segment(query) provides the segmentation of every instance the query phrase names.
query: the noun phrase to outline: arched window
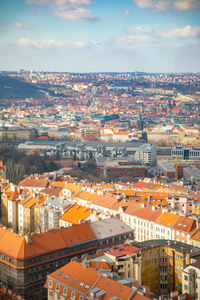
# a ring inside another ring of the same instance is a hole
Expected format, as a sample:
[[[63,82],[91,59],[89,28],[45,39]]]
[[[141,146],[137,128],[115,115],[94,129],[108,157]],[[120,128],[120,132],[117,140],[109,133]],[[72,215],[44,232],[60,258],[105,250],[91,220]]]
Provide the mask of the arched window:
[[[68,291],[66,287],[64,287],[63,292],[63,296],[67,296]]]
[[[71,293],[71,300],[74,300],[75,298],[75,292],[73,290]]]
[[[58,284],[56,284],[56,289],[55,290],[58,294],[60,290],[60,285]]]

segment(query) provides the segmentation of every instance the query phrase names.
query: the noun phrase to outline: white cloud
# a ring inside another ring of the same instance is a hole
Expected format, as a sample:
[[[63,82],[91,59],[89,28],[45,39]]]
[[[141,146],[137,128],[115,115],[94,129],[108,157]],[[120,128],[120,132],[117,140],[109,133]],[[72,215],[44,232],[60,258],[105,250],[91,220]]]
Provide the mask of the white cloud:
[[[131,14],[132,13],[128,10],[125,10],[124,13],[125,16],[130,16]]]
[[[155,46],[173,47],[175,38],[178,43],[178,44],[183,46],[188,44],[189,42],[191,45],[191,38],[200,37],[200,27],[196,26],[192,27],[191,25],[186,25],[185,27],[181,28],[174,28],[166,32],[160,31],[155,31],[152,29],[148,27],[141,27],[139,26],[127,29],[128,34],[114,38],[114,44],[122,46],[134,46],[139,45],[141,48],[141,44]],[[192,43],[193,45],[195,41],[193,39]]]
[[[178,10],[191,10],[200,9],[200,1],[198,0],[133,0],[133,1],[138,7],[155,11],[159,11]]]
[[[89,11],[84,8],[80,7],[79,8],[66,10],[63,11],[59,10],[54,12],[54,15],[58,17],[67,19],[72,20],[89,21],[96,20],[97,18],[97,16],[96,16]]]
[[[147,27],[142,27],[138,26],[136,27],[128,28],[127,32],[128,31],[130,33],[140,34],[141,33],[152,33],[153,31],[151,28]]]
[[[89,0],[27,0],[25,1],[29,4],[34,4],[40,6],[46,6],[52,9],[53,11],[53,15],[60,18],[64,18],[70,20],[91,21],[97,20],[98,18],[97,16],[87,9],[84,7],[94,4]]]
[[[17,44],[18,46],[27,48],[30,47],[43,49],[42,48],[60,47],[73,48],[81,48],[85,47],[85,45],[82,41],[70,42],[71,43],[67,42],[63,43],[62,42],[58,42],[54,40],[32,40],[28,38],[20,38],[17,42]]]
[[[178,28],[172,29],[165,33],[160,33],[160,36],[171,39],[169,38],[188,38],[193,37],[200,36],[200,27],[196,26],[197,27],[193,27],[189,25],[186,25],[186,26],[182,28]]]
[[[128,35],[124,36],[116,37],[114,40],[115,44],[122,45],[130,45],[135,43],[136,42],[147,42],[152,40],[152,38],[148,36],[144,35],[141,36],[137,35]]]
[[[86,6],[91,5],[93,3],[89,0],[27,0],[26,2],[29,4],[34,4],[40,6],[47,6],[56,8],[65,9],[77,7]]]

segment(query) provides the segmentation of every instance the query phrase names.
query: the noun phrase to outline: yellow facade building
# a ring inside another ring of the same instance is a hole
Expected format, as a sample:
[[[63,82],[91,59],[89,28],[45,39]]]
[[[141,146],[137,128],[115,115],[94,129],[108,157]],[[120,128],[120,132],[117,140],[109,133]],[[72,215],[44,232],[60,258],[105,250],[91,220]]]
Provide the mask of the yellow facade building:
[[[147,241],[134,244],[136,247],[141,248],[142,261],[141,272],[141,281],[142,285],[150,287],[150,290],[158,296],[161,295],[167,295],[171,292],[175,291],[182,292],[182,271],[190,262],[192,257],[193,257],[198,253],[200,249],[187,244],[176,241],[168,240],[151,240]]]

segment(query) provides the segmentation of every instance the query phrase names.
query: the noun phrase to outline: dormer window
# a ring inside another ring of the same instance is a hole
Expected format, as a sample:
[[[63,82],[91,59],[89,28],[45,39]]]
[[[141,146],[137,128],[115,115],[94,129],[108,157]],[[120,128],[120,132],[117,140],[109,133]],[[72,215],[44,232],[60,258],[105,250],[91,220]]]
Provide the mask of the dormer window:
[[[52,280],[49,280],[48,287],[51,289],[53,285]]]

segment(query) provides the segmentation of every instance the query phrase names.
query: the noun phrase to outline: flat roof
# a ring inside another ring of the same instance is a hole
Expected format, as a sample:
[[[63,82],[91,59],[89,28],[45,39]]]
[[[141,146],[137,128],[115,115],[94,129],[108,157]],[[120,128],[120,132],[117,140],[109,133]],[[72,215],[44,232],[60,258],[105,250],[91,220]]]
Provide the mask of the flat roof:
[[[195,247],[191,245],[177,241],[171,240],[157,239],[159,240],[150,240],[142,242],[134,243],[134,246],[142,249],[143,250],[147,250],[158,247],[163,246],[167,246],[174,249],[179,252],[186,253],[191,253],[192,257],[195,253],[195,255],[200,254],[200,249],[199,247]]]

